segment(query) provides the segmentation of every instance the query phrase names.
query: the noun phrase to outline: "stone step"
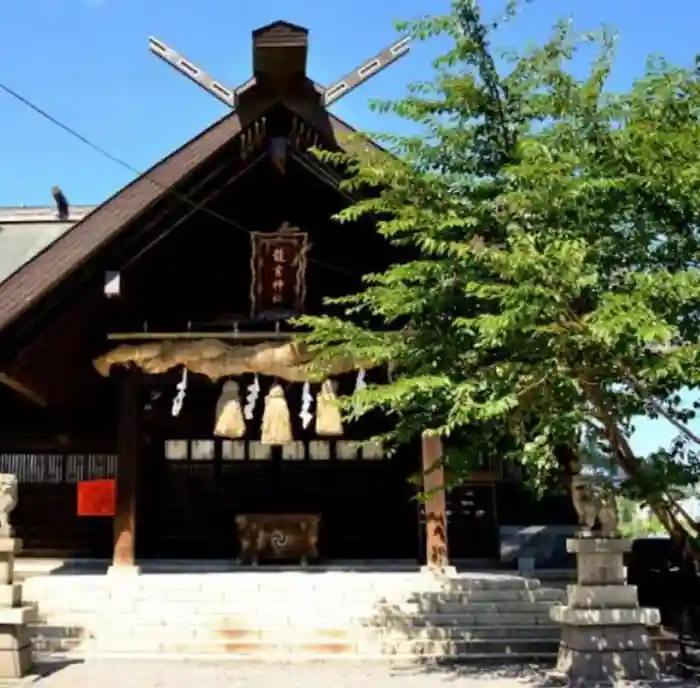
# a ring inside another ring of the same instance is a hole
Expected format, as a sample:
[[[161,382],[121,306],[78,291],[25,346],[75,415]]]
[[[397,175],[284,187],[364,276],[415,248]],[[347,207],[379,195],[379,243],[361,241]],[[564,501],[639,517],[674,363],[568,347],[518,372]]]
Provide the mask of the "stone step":
[[[414,593],[408,597],[408,601],[415,602],[455,602],[459,603],[488,602],[496,603],[509,602],[563,602],[566,598],[566,592],[560,589],[552,588],[537,588],[532,590],[520,589],[477,589],[469,591],[454,590],[447,591]]]
[[[310,640],[372,638],[455,639],[489,639],[541,637],[546,638],[558,637],[560,630],[555,624],[525,624],[517,625],[498,623],[499,619],[489,618],[479,625],[459,619],[454,623],[434,624],[430,623],[388,624],[382,626],[344,627],[331,625],[301,628],[297,626],[269,627],[234,626],[203,624],[199,626],[178,624],[164,625],[141,625],[104,627],[95,635],[81,628],[69,628],[57,626],[33,626],[29,629],[32,637],[38,640],[84,640],[94,635],[102,637],[155,638],[192,638],[213,637],[257,639],[271,636]]]
[[[229,639],[238,640],[242,639],[258,641],[283,638],[287,642],[303,642],[307,643],[324,642],[328,640],[351,642],[377,641],[390,642],[408,640],[412,641],[441,640],[485,641],[522,640],[537,639],[559,641],[561,630],[557,625],[543,625],[509,627],[501,625],[463,626],[415,626],[366,629],[342,629],[338,628],[314,629],[221,629],[218,634]],[[199,636],[195,630],[194,637]]]
[[[513,665],[525,665],[529,663],[552,665],[556,662],[557,652],[539,652],[535,655],[528,653],[493,654],[487,653],[470,653],[466,655],[434,655],[426,654],[418,656],[414,654],[370,655],[356,653],[334,654],[319,652],[292,654],[281,652],[264,651],[257,654],[204,652],[200,653],[161,653],[134,651],[95,651],[88,653],[82,651],[48,652],[33,649],[32,657],[35,664],[44,664],[59,661],[82,661],[88,659],[121,660],[153,660],[210,661],[214,659],[218,662],[234,663],[239,662],[246,664],[251,661],[262,662],[283,662],[287,664],[317,662],[389,662],[394,666],[403,664],[412,665],[418,660],[422,663],[434,663],[438,665],[443,662],[476,668]]]
[[[199,641],[195,639],[131,638],[117,638],[96,642],[80,642],[76,639],[59,639],[36,641],[33,646],[33,651],[40,654],[93,656],[107,654],[138,654],[194,656],[208,655],[284,656],[298,658],[321,656],[326,658],[337,657],[383,657],[392,658],[397,656],[416,657],[469,657],[490,656],[496,658],[505,658],[513,656],[535,658],[556,655],[559,640],[547,638],[466,640],[423,639],[368,641],[360,642],[347,639],[329,639],[313,642],[274,642],[246,638],[215,641]]]
[[[490,614],[536,613],[549,614],[549,610],[560,603],[556,601],[510,601],[502,602],[417,600],[412,602],[388,603],[379,603],[372,606],[369,611],[372,616],[379,618],[383,615],[387,616],[408,617],[439,614],[465,614],[469,615]]]
[[[387,641],[382,644],[382,654],[449,656],[490,655],[504,657],[511,655],[538,657],[547,654],[556,653],[559,645],[559,639],[532,637],[534,638],[510,639],[442,639]]]
[[[368,647],[361,648],[338,640],[321,642],[294,647],[294,651],[290,653],[290,646],[283,646],[244,639],[217,643],[175,642],[171,641],[142,643],[142,641],[113,643],[111,647],[98,647],[93,643],[82,641],[76,638],[52,638],[33,641],[33,652],[36,659],[54,659],[66,657],[107,656],[170,656],[178,654],[185,658],[217,655],[219,659],[244,659],[253,655],[259,658],[297,660],[314,659],[355,658],[359,660],[386,657],[393,660],[403,658],[410,659],[421,651],[424,658],[445,658],[471,664],[536,660],[550,660],[556,658],[558,642],[557,638],[541,637],[541,630],[535,635],[535,629],[531,629],[532,635],[529,646],[522,643],[507,642],[496,646],[492,640],[488,644],[472,642],[467,645],[454,644],[414,643],[409,652],[399,652],[407,649],[406,645],[395,644],[384,648],[385,652],[391,650],[391,654],[383,655]],[[661,655],[677,652],[677,643],[668,638],[655,636],[652,641],[656,651]]]
[[[427,603],[435,601],[452,602],[493,602],[563,601],[566,593],[560,589],[550,587],[529,589],[451,589],[435,590],[397,589],[393,591],[362,590],[358,591],[346,590],[327,591],[299,589],[284,593],[267,590],[218,590],[202,591],[188,588],[164,591],[154,590],[130,592],[128,601],[137,608],[146,608],[166,604],[173,604],[185,609],[226,607],[232,610],[239,607],[276,608],[283,606],[299,606],[299,600],[311,600],[323,606],[324,601],[342,601],[351,604],[370,604],[382,600],[389,602],[414,602]],[[36,599],[24,594],[25,603],[36,602],[42,611],[88,611],[117,600],[115,593],[94,599],[87,597],[78,600],[62,595],[54,595]]]
[[[45,605],[38,608],[38,617],[41,622],[68,625],[81,625],[81,619],[88,625],[101,615],[129,615],[136,619],[159,619],[158,623],[171,623],[183,618],[192,619],[222,618],[227,616],[244,618],[251,622],[264,624],[267,619],[302,619],[332,616],[339,618],[352,616],[356,618],[411,617],[438,614],[453,614],[482,615],[527,613],[532,614],[549,614],[549,610],[562,602],[557,600],[515,601],[488,602],[468,600],[454,601],[435,599],[422,599],[410,602],[402,600],[394,602],[377,600],[351,604],[344,600],[334,601],[324,604],[312,599],[305,603],[303,599],[290,600],[288,604],[262,604],[252,598],[244,603],[159,603],[154,601],[150,603],[112,604],[100,611],[74,610]]]
[[[548,625],[552,623],[549,614],[549,610],[535,611],[530,610],[511,612],[494,612],[488,610],[484,612],[475,612],[471,609],[467,610],[461,607],[457,612],[419,613],[411,615],[403,614],[381,614],[368,618],[365,623],[369,625],[377,625],[402,623],[417,626],[456,626],[460,627],[477,626],[490,626],[496,623],[507,626],[517,626]]]
[[[473,602],[438,602],[434,605],[426,605],[425,610],[430,612],[435,611],[439,613],[499,614],[504,613],[510,614],[517,613],[533,614],[538,613],[548,613],[551,607],[557,603],[551,601],[523,602]]]
[[[508,627],[551,625],[552,622],[549,617],[549,612],[532,613],[528,612],[513,612],[515,613],[483,614],[467,614],[463,613],[451,614],[425,614],[411,618],[410,622],[415,626],[453,626],[465,628],[475,626],[489,626],[498,625]]]
[[[536,638],[540,640],[551,640],[558,643],[562,632],[558,625],[535,625],[509,626],[500,625],[464,626],[430,626],[422,628],[415,627],[401,630],[407,638],[418,640],[463,640],[467,641],[492,640],[522,640]],[[388,632],[388,636],[397,632],[393,630]]]
[[[441,587],[446,590],[462,590],[466,591],[479,590],[535,590],[541,587],[541,581],[537,579],[514,575],[506,574],[495,574],[481,573],[479,574],[459,574],[445,582]]]

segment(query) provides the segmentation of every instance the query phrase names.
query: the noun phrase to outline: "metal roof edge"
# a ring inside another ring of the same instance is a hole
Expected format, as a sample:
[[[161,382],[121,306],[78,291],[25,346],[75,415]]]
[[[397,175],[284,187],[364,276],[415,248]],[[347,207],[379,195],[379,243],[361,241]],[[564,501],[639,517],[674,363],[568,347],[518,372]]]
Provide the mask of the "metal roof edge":
[[[59,221],[56,214],[57,211],[55,206],[0,206],[0,224],[50,222]],[[75,222],[83,218],[95,209],[97,205],[70,206],[69,217],[60,221],[65,222]]]

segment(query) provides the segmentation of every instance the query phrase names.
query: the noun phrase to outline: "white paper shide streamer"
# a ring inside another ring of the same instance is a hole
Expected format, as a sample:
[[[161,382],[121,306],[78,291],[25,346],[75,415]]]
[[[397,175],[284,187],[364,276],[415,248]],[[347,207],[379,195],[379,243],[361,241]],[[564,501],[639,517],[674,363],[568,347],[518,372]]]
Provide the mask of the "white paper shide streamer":
[[[243,410],[243,414],[246,420],[253,420],[256,405],[259,398],[261,388],[260,387],[258,376],[256,374],[252,383],[247,387],[246,404]]]
[[[177,392],[173,400],[171,412],[173,417],[178,417],[182,409],[186,395],[188,380],[188,372],[187,368],[183,368],[181,380],[178,383],[176,387]]]
[[[366,378],[366,371],[360,367],[357,374],[354,392],[360,392],[367,387]],[[354,406],[354,411],[359,414],[360,408],[359,404],[356,400],[353,406]]]
[[[313,400],[313,396],[311,393],[311,387],[308,381],[304,383],[302,390],[301,409],[298,417],[302,420],[302,428],[307,429],[313,419],[313,415],[310,411]]]

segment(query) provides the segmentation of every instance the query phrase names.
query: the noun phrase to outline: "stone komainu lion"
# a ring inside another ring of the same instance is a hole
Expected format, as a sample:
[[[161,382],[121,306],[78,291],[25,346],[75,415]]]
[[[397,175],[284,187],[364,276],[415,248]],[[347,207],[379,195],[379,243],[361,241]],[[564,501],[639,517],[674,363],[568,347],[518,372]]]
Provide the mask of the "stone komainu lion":
[[[612,491],[597,483],[590,477],[578,475],[572,478],[571,488],[573,505],[577,513],[581,536],[591,536],[597,523],[600,528],[600,535],[606,538],[619,537],[617,505],[615,497]]]
[[[16,506],[18,499],[18,483],[17,476],[13,474],[5,473],[0,475],[0,535],[11,536],[13,531],[10,522],[9,516]]]

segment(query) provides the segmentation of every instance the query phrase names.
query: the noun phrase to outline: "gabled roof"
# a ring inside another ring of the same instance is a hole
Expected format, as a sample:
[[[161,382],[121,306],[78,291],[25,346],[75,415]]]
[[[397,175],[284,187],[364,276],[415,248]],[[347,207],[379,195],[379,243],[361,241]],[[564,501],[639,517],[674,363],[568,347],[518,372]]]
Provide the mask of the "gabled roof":
[[[0,285],[0,329],[5,328],[40,298],[48,293],[69,274],[79,267],[98,249],[115,237],[123,227],[166,194],[168,189],[183,179],[200,164],[205,161],[241,130],[239,116],[234,112],[224,117],[126,186],[65,232],[59,238]]]
[[[171,188],[181,182],[217,152],[241,131],[242,125],[237,113],[233,112],[225,116],[174,152],[159,162],[73,225],[55,233],[53,242],[46,242],[35,251],[33,256],[0,284],[0,330],[4,329],[31,308],[34,303],[51,292],[65,278],[88,261],[97,250],[105,246],[120,233],[123,228],[168,194]],[[351,127],[330,113],[324,113],[333,134],[339,139],[358,133]],[[302,117],[308,113],[298,112]]]

